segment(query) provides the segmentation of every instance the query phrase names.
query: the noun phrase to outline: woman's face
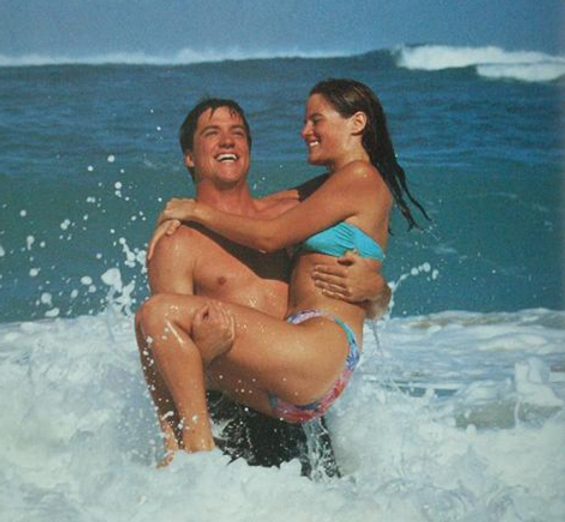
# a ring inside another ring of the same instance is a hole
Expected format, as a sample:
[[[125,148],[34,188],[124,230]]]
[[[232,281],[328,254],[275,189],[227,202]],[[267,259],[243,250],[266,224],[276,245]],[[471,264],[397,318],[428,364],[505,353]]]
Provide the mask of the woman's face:
[[[352,137],[351,118],[345,118],[338,113],[330,102],[325,99],[323,95],[314,94],[308,98],[306,106],[304,124],[301,134],[307,146],[309,163],[317,165],[324,165],[333,168],[337,167],[349,149]]]

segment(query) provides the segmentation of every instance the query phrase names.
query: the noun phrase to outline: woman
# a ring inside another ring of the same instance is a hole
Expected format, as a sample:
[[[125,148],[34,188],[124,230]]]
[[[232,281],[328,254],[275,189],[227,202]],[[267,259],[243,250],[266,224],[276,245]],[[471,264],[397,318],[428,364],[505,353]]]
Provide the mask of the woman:
[[[144,364],[156,365],[162,395],[169,396],[176,409],[171,416],[171,423],[162,421],[168,451],[173,452],[180,446],[189,452],[212,449],[214,445],[207,412],[205,388],[221,389],[236,400],[266,414],[291,422],[304,422],[322,415],[344,388],[359,359],[365,310],[362,306],[324,296],[314,285],[309,273],[323,256],[339,256],[354,249],[359,255],[382,261],[387,242],[390,209],[394,199],[411,226],[416,224],[405,201],[404,194],[423,211],[407,190],[403,171],[396,161],[382,108],[374,94],[364,85],[351,80],[328,80],[315,85],[309,96],[302,135],[307,145],[309,163],[328,167],[328,180],[305,201],[276,219],[263,221],[227,214],[192,200],[172,200],[160,219],[197,222],[235,242],[264,251],[274,251],[290,245],[298,245],[290,286],[287,320],[282,321],[247,308],[193,296],[158,295],[150,299],[141,310],[141,328],[148,341]],[[193,342],[204,309],[225,318],[226,324],[233,324],[233,343],[213,352]],[[181,419],[180,433],[175,437],[176,419]],[[145,321],[143,311],[146,306],[153,308]]]

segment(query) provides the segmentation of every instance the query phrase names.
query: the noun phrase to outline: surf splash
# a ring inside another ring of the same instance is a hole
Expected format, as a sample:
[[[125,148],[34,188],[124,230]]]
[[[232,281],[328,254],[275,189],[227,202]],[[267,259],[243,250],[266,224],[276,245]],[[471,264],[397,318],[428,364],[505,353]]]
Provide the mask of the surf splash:
[[[111,521],[134,520],[248,521],[325,520],[349,522],[353,520],[411,522],[481,520],[518,522],[535,516],[547,522],[562,521],[565,509],[561,483],[565,474],[564,349],[565,314],[541,309],[510,314],[477,314],[453,312],[366,324],[363,361],[351,384],[327,417],[343,478],[311,481],[301,476],[299,461],[291,461],[279,469],[251,467],[241,460],[232,463],[218,452],[190,456],[181,453],[169,468],[160,471],[154,467],[160,458],[162,443],[155,416],[141,376],[131,317],[110,307],[100,315],[0,325],[0,410],[3,416],[0,437],[0,502],[4,519],[89,521],[96,518]],[[106,277],[119,287],[115,271]]]
[[[434,45],[427,45],[415,47],[402,47],[396,50],[397,65],[411,70],[439,71],[444,69],[474,67],[480,76],[496,79],[511,79],[530,82],[553,81],[565,75],[565,57],[553,56],[539,52],[523,51],[509,51],[493,46],[475,48],[471,47],[457,47]]]

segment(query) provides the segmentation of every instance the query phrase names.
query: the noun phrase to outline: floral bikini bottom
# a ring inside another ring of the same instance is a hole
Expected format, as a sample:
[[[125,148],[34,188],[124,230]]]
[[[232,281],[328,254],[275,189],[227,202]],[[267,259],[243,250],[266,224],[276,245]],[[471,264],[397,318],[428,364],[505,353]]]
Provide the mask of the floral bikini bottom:
[[[357,342],[354,334],[350,327],[338,318],[322,310],[306,310],[291,315],[287,317],[286,321],[292,324],[299,324],[315,317],[326,317],[337,323],[344,331],[347,337],[349,350],[344,368],[338,377],[331,389],[327,392],[318,400],[306,405],[295,405],[280,399],[273,393],[269,393],[269,401],[273,411],[274,416],[290,423],[301,423],[309,421],[322,416],[339,396],[345,388],[360,358],[360,354]]]

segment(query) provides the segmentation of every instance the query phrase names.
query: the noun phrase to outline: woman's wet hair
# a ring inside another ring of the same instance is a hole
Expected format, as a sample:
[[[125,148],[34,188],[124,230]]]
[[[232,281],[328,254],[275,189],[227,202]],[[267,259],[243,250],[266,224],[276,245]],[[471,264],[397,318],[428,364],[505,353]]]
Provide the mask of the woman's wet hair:
[[[368,121],[363,132],[362,141],[363,146],[369,155],[371,163],[375,166],[389,188],[398,207],[411,228],[418,225],[406,201],[405,197],[422,212],[425,218],[430,220],[421,204],[412,196],[408,188],[404,170],[398,163],[387,127],[385,114],[381,104],[377,97],[369,87],[357,81],[350,79],[328,79],[320,82],[311,89],[310,95],[318,94],[324,97],[342,117],[349,118],[359,111],[366,114]]]

